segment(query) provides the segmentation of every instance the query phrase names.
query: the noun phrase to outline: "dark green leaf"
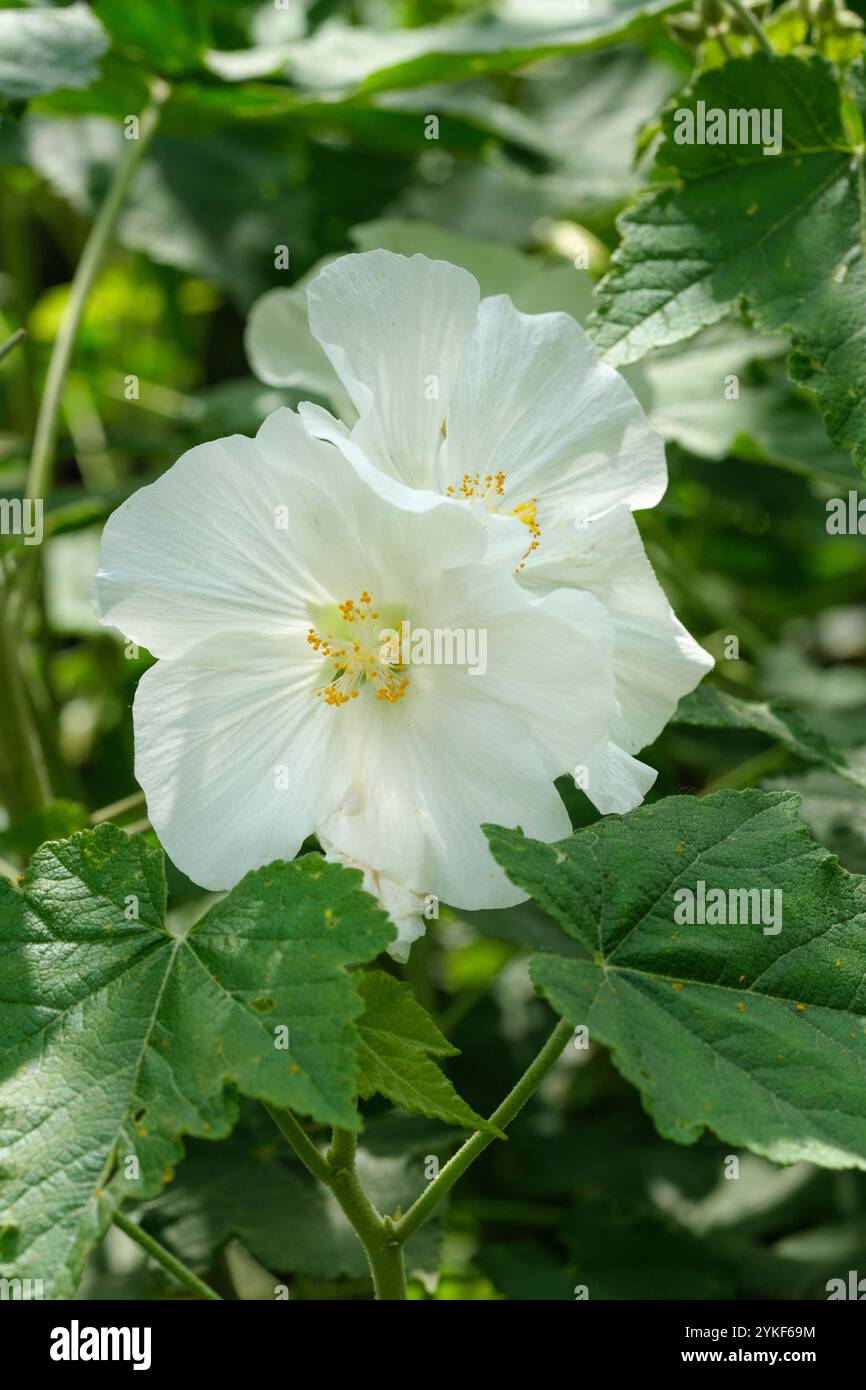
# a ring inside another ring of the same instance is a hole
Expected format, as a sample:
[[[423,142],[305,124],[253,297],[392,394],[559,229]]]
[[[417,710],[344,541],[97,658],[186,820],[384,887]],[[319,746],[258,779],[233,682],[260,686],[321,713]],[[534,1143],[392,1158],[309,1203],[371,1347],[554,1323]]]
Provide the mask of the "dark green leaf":
[[[682,1143],[694,1142],[706,1127],[725,1140],[784,1163],[804,1159],[829,1167],[866,1167],[866,906],[866,882],[842,870],[797,821],[798,797],[753,790],[717,793],[706,798],[672,797],[623,817],[609,817],[553,846],[526,839],[519,830],[490,829],[491,850],[510,876],[572,935],[593,949],[593,962],[538,955],[531,964],[532,979],[561,1015],[609,1047],[621,1073],[638,1088],[662,1135]],[[730,892],[766,891],[766,903],[738,905],[739,924],[688,924],[674,915],[683,905],[683,889],[699,899],[701,885],[738,907]]]
[[[116,1196],[154,1196],[182,1156],[183,1134],[218,1138],[230,1132],[238,1113],[235,1090],[352,1130],[361,1126],[354,1105],[358,1034],[353,1022],[364,1007],[346,965],[371,960],[393,939],[394,929],[359,886],[361,876],[312,856],[252,872],[183,937],[165,927],[165,884],[162,852],[108,824],[43,847],[32,859],[22,895],[0,883],[0,936],[3,1006],[0,1032],[0,1146],[3,1152],[2,1209],[20,1229],[15,1273],[43,1279],[51,1297],[67,1297],[75,1288],[86,1253],[104,1231]]]

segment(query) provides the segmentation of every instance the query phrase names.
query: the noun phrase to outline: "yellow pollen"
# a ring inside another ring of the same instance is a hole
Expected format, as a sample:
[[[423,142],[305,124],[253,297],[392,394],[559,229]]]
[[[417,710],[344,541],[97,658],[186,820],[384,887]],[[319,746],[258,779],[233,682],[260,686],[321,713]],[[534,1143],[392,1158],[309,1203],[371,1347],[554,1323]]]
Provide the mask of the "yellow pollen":
[[[368,591],[363,590],[357,601],[350,598],[337,605],[337,627],[353,625],[351,638],[339,638],[329,633],[322,635],[313,628],[308,630],[307,641],[316,653],[333,665],[334,673],[329,683],[316,690],[316,697],[332,708],[339,708],[358,697],[363,686],[369,684],[378,699],[393,704],[403,698],[411,683],[399,662],[399,641],[384,640],[376,624],[380,616]]]
[[[526,502],[522,503],[512,510],[511,514],[528,527],[532,539],[515,571],[519,573],[525,566],[526,561],[531,553],[538,549],[540,541],[541,531],[537,519],[537,499],[533,498]]]
[[[450,486],[446,487],[446,495],[466,499],[479,498],[485,500],[500,496],[504,494],[505,472],[499,471],[494,474],[465,473],[461,482],[458,487]]]
[[[465,473],[460,484],[447,486],[445,490],[446,495],[457,500],[482,500],[492,512],[497,510],[495,503],[504,496],[506,476],[504,471],[500,470],[494,473]],[[514,572],[519,573],[525,566],[526,561],[532,552],[539,548],[541,532],[537,517],[537,499],[533,498],[506,512],[506,516],[514,516],[528,527],[532,539]]]

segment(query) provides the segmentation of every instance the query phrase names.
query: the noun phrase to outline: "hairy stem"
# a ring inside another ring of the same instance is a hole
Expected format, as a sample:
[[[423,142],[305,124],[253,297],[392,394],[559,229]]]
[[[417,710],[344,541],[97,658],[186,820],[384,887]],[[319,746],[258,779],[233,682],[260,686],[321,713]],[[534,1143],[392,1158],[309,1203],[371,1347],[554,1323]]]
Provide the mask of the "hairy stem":
[[[360,1184],[355,1167],[357,1136],[335,1128],[327,1155],[323,1155],[289,1112],[265,1106],[292,1148],[311,1173],[328,1186],[364,1246],[369,1263],[377,1300],[405,1300],[407,1295],[403,1249],[406,1240],[424,1223],[455,1182],[497,1135],[493,1132],[477,1132],[462,1146],[403,1217],[396,1220],[379,1214]],[[519,1113],[561,1054],[573,1032],[572,1025],[564,1020],[558,1022],[547,1042],[504,1101],[489,1118],[492,1126],[501,1131]]]
[[[113,1217],[113,1223],[177,1280],[199,1298],[212,1301],[223,1301],[218,1293],[197,1276],[163,1246],[122,1213],[118,1210]]]
[[[413,1205],[394,1225],[394,1234],[397,1240],[404,1241],[427,1220],[435,1208],[459,1178],[496,1137],[494,1133],[476,1131],[452,1157]],[[512,1090],[490,1117],[490,1123],[501,1131],[515,1118],[559,1058],[573,1032],[572,1024],[562,1019],[557,1024],[548,1040]]]
[[[329,1188],[364,1247],[370,1268],[376,1299],[381,1300],[402,1300],[407,1297],[402,1245],[395,1237],[393,1221],[379,1214],[361,1185],[355,1168],[356,1136],[346,1130],[334,1129],[328,1155],[323,1155],[290,1112],[265,1104],[266,1109],[300,1160],[315,1177]]]

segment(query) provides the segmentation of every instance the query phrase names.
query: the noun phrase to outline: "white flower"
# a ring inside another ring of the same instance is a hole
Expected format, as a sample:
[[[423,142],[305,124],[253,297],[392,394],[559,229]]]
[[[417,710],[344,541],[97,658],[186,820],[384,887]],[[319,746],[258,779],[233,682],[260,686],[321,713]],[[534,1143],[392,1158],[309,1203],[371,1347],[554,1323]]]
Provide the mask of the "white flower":
[[[680,702],[714,663],[677,621],[646,557],[631,511],[657,504],[667,486],[664,446],[623,377],[599,360],[585,331],[566,313],[519,313],[505,294],[481,300],[477,280],[466,271],[445,262],[375,251],[340,258],[326,266],[307,287],[310,326],[355,408],[345,423],[312,404],[299,407],[309,432],[336,445],[366,477],[372,467],[395,484],[460,499],[485,520],[489,532],[488,559],[517,572],[523,585],[539,595],[567,588],[591,594],[605,607],[614,643],[616,704],[608,746],[584,767],[587,794],[602,813],[628,811],[641,801],[657,775],[632,755],[656,739]],[[271,316],[253,321],[250,334],[253,353],[277,363],[279,324]]]
[[[253,867],[295,856],[307,836],[317,832],[330,854],[363,866],[384,900],[392,886],[466,908],[508,906],[524,899],[491,858],[480,826],[487,821],[515,827],[548,842],[568,834],[569,821],[552,779],[578,764],[595,765],[603,758],[615,714],[612,623],[603,604],[576,588],[532,595],[509,572],[485,562],[487,527],[471,508],[428,492],[394,491],[378,473],[366,479],[334,448],[309,437],[295,414],[283,409],[268,417],[255,440],[236,436],[192,449],[155,483],[135,493],[106,525],[94,599],[101,617],[159,658],[141,679],[135,699],[136,774],[146,794],[149,817],[173,861],[195,881],[210,889],[227,889]],[[484,632],[487,670],[447,664],[404,664],[382,645],[382,629],[400,630],[403,619],[420,631]],[[395,907],[408,938],[419,924],[408,900]]]

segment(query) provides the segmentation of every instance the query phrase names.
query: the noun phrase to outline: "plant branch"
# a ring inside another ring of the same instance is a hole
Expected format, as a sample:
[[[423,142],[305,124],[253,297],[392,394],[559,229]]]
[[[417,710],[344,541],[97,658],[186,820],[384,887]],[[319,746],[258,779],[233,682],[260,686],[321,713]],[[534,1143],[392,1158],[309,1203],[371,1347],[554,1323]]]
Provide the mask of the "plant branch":
[[[11,637],[6,593],[0,585],[0,779],[7,808],[13,818],[31,813],[50,800],[51,791],[49,776],[38,738],[23,678]]]
[[[760,22],[743,0],[726,0],[726,2],[750,32],[764,50],[772,56],[775,52]]]
[[[494,1133],[477,1130],[452,1157],[417,1200],[401,1218],[394,1223],[394,1234],[396,1239],[403,1242],[429,1218],[435,1208],[459,1178],[496,1137]],[[573,1032],[572,1024],[560,1019],[543,1047],[512,1090],[490,1117],[490,1124],[501,1131],[515,1118],[559,1058]]]
[[[161,110],[170,90],[164,82],[158,80],[152,85],[151,100],[140,116],[138,139],[128,141],[88,237],[74,274],[69,297],[58,334],[53,346],[36,423],[33,448],[26,484],[26,495],[31,498],[43,498],[49,490],[52,477],[59,415],[65,384],[78,331],[88,299],[116,224],[117,219],[131,182],[156,130]]]
[[[407,1239],[422,1225],[461,1175],[495,1138],[496,1132],[477,1132],[460,1148],[409,1210],[396,1221],[380,1215],[363,1189],[356,1173],[356,1135],[336,1128],[326,1156],[319,1151],[290,1112],[266,1105],[267,1110],[293,1149],[311,1173],[328,1186],[364,1246],[370,1266],[377,1299],[405,1300],[406,1288],[403,1247]],[[515,1118],[556,1062],[573,1033],[572,1025],[562,1019],[514,1088],[490,1117],[490,1124],[500,1131]]]
[[[199,1298],[212,1301],[223,1301],[218,1293],[197,1276],[157,1241],[121,1212],[117,1210],[113,1217],[113,1223],[177,1280]]]
[[[117,819],[145,805],[145,795],[141,790],[97,810],[91,814],[91,821],[94,825],[107,821]]]
[[[395,1238],[393,1221],[379,1214],[361,1185],[355,1168],[356,1136],[348,1131],[335,1129],[327,1155],[323,1155],[290,1112],[265,1104],[266,1109],[298,1157],[312,1175],[329,1188],[364,1247],[370,1268],[376,1298],[380,1300],[405,1300],[406,1288],[402,1243]]]
[[[0,362],[21,343],[25,340],[27,334],[25,328],[21,328],[11,335],[9,339],[0,346]]]
[[[332,1172],[328,1161],[312,1141],[291,1112],[265,1103],[265,1108],[284,1137],[300,1160],[312,1175],[330,1187]]]

